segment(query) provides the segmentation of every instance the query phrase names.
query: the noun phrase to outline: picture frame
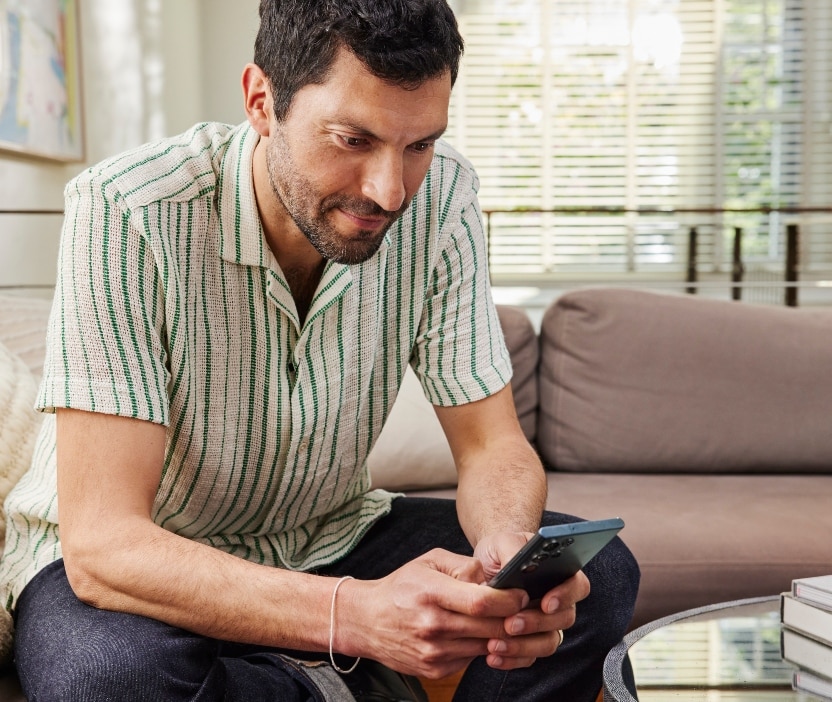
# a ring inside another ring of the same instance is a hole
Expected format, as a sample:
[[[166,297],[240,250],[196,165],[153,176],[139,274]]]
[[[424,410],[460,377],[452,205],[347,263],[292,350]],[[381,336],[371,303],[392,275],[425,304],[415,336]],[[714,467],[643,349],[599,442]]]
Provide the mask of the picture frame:
[[[0,150],[63,162],[84,161],[84,131],[81,97],[81,82],[79,36],[79,0],[0,0]]]

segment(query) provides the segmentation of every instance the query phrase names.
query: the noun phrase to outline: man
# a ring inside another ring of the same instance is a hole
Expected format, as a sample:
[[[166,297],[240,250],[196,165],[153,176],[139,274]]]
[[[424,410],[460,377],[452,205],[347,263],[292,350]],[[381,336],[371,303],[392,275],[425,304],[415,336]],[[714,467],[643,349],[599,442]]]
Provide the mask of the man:
[[[241,77],[248,123],[235,128],[210,123],[97,165],[69,183],[59,277],[39,406],[58,415],[45,425],[32,468],[9,499],[9,537],[1,574],[16,615],[16,659],[24,691],[37,700],[267,700],[346,699],[368,658],[401,673],[438,678],[466,667],[460,699],[594,700],[605,652],[625,632],[639,579],[631,555],[618,540],[586,570],[554,589],[533,608],[522,591],[481,587],[540,525],[547,485],[539,462],[518,426],[508,382],[511,370],[490,297],[474,172],[468,163],[440,140],[463,43],[445,0],[263,0],[254,58]],[[460,476],[457,502],[407,499],[371,490],[364,461],[392,405],[407,362],[413,365],[448,437]],[[302,664],[308,658],[332,661],[332,667]],[[563,515],[545,514],[544,523],[570,521]]]

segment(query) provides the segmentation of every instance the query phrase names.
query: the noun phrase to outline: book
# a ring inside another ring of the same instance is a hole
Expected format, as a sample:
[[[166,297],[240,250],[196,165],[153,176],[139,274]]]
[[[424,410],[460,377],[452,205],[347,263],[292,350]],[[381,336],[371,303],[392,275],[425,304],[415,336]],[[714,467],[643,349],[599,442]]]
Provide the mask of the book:
[[[783,626],[802,633],[826,644],[832,647],[832,610],[828,610],[801,599],[797,598],[789,593],[783,593],[781,597],[780,618]]]
[[[832,610],[832,575],[826,575],[822,576],[818,576],[794,579],[792,582],[792,595],[805,601],[812,603],[830,610]]]
[[[788,628],[781,628],[781,655],[783,660],[803,670],[824,678],[832,677],[832,647]]]
[[[795,691],[808,693],[825,699],[832,699],[832,680],[819,676],[807,671],[801,670],[793,672],[792,681],[792,686]]]

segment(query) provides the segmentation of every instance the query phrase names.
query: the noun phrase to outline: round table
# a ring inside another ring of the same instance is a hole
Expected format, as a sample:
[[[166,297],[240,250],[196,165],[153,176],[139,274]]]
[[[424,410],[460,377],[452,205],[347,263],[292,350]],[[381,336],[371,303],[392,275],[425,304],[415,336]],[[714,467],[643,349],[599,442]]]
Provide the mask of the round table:
[[[654,702],[669,700],[680,702],[792,702],[807,702],[825,699],[793,690],[793,678],[796,668],[782,659],[780,644],[780,597],[776,596],[728,602],[687,611],[652,622],[629,633],[607,656],[604,667],[604,702]],[[624,684],[628,659],[632,666],[638,697],[636,701]]]

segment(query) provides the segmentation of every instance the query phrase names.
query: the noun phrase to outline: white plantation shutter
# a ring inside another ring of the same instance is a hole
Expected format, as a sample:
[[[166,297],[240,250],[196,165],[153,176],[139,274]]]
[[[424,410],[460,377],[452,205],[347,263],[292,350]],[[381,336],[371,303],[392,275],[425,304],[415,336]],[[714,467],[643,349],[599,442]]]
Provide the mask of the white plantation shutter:
[[[623,210],[830,206],[832,186],[832,54],[831,50],[832,3],[815,0],[457,0],[455,7],[467,48],[454,94],[448,138],[472,160],[482,178],[481,199],[484,209],[558,210],[554,213],[494,213],[490,218],[490,254],[494,278],[543,276],[560,271],[638,271],[685,270],[688,228],[698,226],[701,255],[714,266],[723,266],[731,252],[725,238],[735,225],[745,228],[745,253],[766,260],[782,260],[784,215],[637,214]],[[804,259],[832,264],[831,222],[810,226],[801,220],[804,236]]]
[[[803,180],[801,186],[803,203],[817,207],[828,207],[832,202],[832,3],[828,0],[804,0],[805,24],[806,28],[804,50],[804,107],[802,127],[804,142]],[[806,254],[804,260],[809,267],[828,270],[832,265],[832,214],[808,219],[801,229]]]

